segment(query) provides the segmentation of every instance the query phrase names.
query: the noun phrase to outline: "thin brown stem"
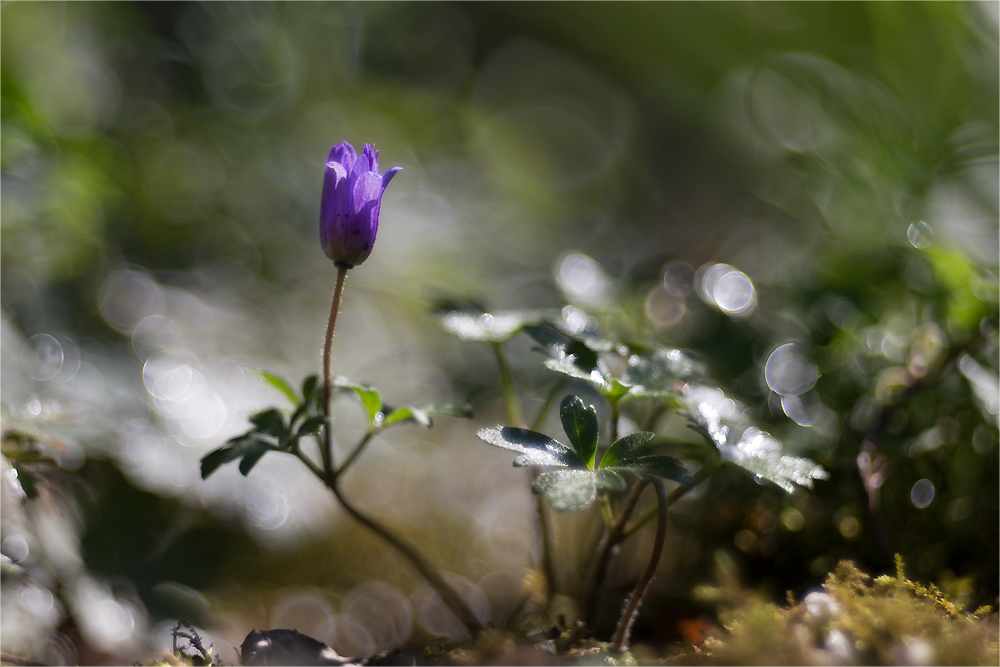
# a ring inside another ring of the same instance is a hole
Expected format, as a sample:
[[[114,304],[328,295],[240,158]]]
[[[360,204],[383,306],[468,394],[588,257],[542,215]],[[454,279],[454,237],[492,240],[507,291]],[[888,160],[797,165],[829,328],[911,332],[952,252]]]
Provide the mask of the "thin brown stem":
[[[722,465],[722,460],[719,458],[713,462],[705,466],[694,475],[692,483],[688,485],[682,485],[673,490],[667,497],[667,507],[671,506],[678,500],[702,482],[719,469]],[[649,521],[657,515],[657,508],[651,508],[642,515],[632,524],[625,528],[622,532],[620,541],[625,539],[633,534]]]
[[[642,492],[647,485],[649,481],[641,481],[634,486],[616,522],[599,545],[599,556],[593,568],[593,573],[590,578],[591,586],[586,594],[583,618],[586,625],[593,628],[596,603],[614,547],[623,540],[622,535],[626,524],[635,507]]]
[[[428,564],[417,550],[392,533],[389,529],[362,513],[349,502],[340,490],[338,482],[332,473],[327,473],[321,470],[300,451],[296,450],[295,454],[333,493],[341,505],[353,518],[387,542],[408,561],[417,570],[440,597],[445,604],[465,626],[472,637],[476,637],[482,628],[473,611],[437,571]]]
[[[652,553],[647,566],[628,601],[620,619],[615,635],[612,641],[612,651],[621,652],[627,650],[630,631],[637,615],[639,606],[657,569],[664,547],[667,523],[667,500],[662,480],[658,478],[652,478],[651,482],[656,493],[658,514],[657,529]]]
[[[537,431],[541,428],[546,417],[551,408],[555,403],[566,382],[565,376],[562,376],[553,386],[546,401],[531,427],[531,430]]]
[[[369,430],[348,457],[344,461],[338,469],[332,472],[333,478],[338,479],[351,465],[358,457],[370,442],[377,431],[375,430]]]
[[[553,593],[556,589],[556,575],[552,545],[551,524],[551,514],[543,495],[536,495],[535,500],[539,526],[539,538],[541,550],[541,565],[543,574],[545,578],[545,596],[547,601],[551,599]],[[553,386],[541,410],[532,424],[531,429],[537,431],[542,425],[548,413],[565,384],[565,378],[561,377]],[[531,467],[531,479],[532,485],[541,472],[538,467]]]
[[[330,473],[335,467],[333,458],[332,431],[330,420],[330,404],[332,380],[332,365],[331,361],[332,343],[338,314],[342,298],[343,289],[349,267],[342,265],[337,265],[338,272],[328,322],[323,352],[323,367],[324,377],[322,401],[322,410],[326,422],[324,428],[324,441],[321,450],[324,471]]]
[[[550,515],[544,495],[535,495],[536,508],[539,524],[539,536],[541,551],[541,565],[543,574],[545,578],[545,596],[547,601],[551,599],[553,593],[556,589],[556,574],[551,545],[552,541],[550,521]],[[531,467],[531,479],[533,483],[540,473],[539,467]]]

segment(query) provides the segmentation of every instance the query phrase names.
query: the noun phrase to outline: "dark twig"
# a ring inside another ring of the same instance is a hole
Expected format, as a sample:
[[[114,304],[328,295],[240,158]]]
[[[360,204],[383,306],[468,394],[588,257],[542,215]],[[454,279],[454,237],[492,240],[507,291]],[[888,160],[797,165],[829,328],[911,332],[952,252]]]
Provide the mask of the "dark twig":
[[[662,480],[652,477],[651,482],[656,493],[658,512],[657,530],[652,553],[648,564],[627,603],[620,619],[611,647],[613,651],[620,652],[627,650],[630,631],[637,615],[639,606],[657,569],[664,547],[667,522],[667,500]]]

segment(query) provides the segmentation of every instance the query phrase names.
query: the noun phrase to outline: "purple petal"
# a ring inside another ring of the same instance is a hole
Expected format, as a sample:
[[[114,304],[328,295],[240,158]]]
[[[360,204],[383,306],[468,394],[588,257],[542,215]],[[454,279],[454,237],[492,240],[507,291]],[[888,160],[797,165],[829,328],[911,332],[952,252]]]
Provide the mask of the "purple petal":
[[[369,157],[367,154],[363,154],[358,157],[351,171],[352,176],[358,175],[372,171],[370,164]]]
[[[349,174],[357,156],[355,149],[347,142],[342,142],[332,148],[328,158],[328,166],[331,161],[342,165]]]
[[[378,171],[378,151],[375,151],[372,145],[365,144],[363,151],[363,155],[367,157],[370,171]]]
[[[386,188],[390,181],[396,173],[403,169],[400,167],[395,167],[386,172],[382,177],[381,187],[384,192],[385,187]]]
[[[329,225],[339,210],[346,209],[344,192],[346,184],[347,174],[343,166],[336,162],[329,161],[325,171],[321,202],[320,218],[322,224]]]
[[[352,201],[354,210],[359,211],[368,204],[373,201],[378,202],[382,194],[382,179],[374,172],[368,171],[360,174],[354,188]],[[364,156],[358,160],[363,160]]]

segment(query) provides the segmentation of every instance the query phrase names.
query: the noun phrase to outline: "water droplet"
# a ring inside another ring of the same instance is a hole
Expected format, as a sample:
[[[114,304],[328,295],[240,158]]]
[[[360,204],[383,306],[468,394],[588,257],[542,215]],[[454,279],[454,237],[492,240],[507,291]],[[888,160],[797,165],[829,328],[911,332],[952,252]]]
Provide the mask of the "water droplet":
[[[912,486],[910,497],[911,501],[914,506],[920,509],[926,508],[933,502],[935,495],[935,488],[933,483],[927,479],[921,479]]]
[[[910,224],[907,230],[907,237],[912,246],[916,248],[921,249],[928,247],[931,243],[931,238],[933,235],[933,229],[924,221]]]
[[[715,306],[730,316],[740,318],[748,316],[753,312],[756,306],[756,294],[751,280],[745,274],[726,264],[703,265],[696,274],[696,285],[699,295],[705,302]]]
[[[35,380],[44,381],[51,380],[57,376],[62,367],[64,358],[62,345],[53,337],[47,334],[37,334],[28,339],[22,350],[22,366],[26,373]]]
[[[797,396],[806,392],[815,385],[820,375],[816,366],[804,360],[797,352],[793,343],[787,343],[776,348],[769,356],[765,364],[764,374],[766,383],[771,390],[783,396]]]
[[[557,283],[569,299],[584,303],[602,303],[606,301],[611,291],[611,280],[601,265],[595,259],[583,254],[575,253],[566,256],[557,264],[555,272]]]

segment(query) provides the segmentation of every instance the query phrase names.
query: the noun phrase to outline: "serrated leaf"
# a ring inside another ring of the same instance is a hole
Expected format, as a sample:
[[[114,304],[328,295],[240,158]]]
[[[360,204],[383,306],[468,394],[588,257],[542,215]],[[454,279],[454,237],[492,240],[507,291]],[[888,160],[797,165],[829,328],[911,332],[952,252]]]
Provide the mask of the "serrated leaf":
[[[699,432],[707,433],[709,441],[719,447],[736,443],[749,425],[746,415],[746,408],[740,403],[727,397],[721,389],[694,384],[690,384],[685,387],[681,401],[688,409],[688,418],[693,420],[698,426]]]
[[[263,380],[286,396],[293,405],[298,405],[301,399],[297,394],[295,390],[288,381],[274,373],[263,371],[257,371],[257,373]]]
[[[597,368],[586,369],[577,364],[577,359],[573,356],[548,359],[543,363],[547,369],[576,378],[588,381],[599,387],[602,387],[607,384],[606,380]]]
[[[654,475],[675,481],[682,484],[693,484],[693,479],[689,471],[675,457],[654,455],[628,459],[607,468],[612,470],[627,471],[640,476]]]
[[[677,349],[668,348],[658,350],[650,355],[635,354],[630,356],[627,367],[619,380],[622,385],[629,388],[627,399],[635,398],[679,396],[686,382],[699,377],[704,373],[704,366],[690,354]]]
[[[588,470],[560,470],[540,474],[532,486],[533,493],[544,494],[550,506],[559,511],[573,511],[585,509],[592,503],[596,496],[595,474]]]
[[[528,459],[517,458],[525,462],[519,464],[516,459],[515,465],[533,465],[560,466],[584,469],[585,465],[582,459],[569,447],[543,434],[526,429],[510,427],[499,426],[480,430],[476,435],[489,444],[505,449],[521,452]]]
[[[711,442],[716,445],[723,459],[744,469],[759,477],[773,482],[788,492],[793,491],[796,484],[812,489],[814,479],[828,479],[828,474],[820,465],[809,459],[784,455],[780,443],[769,434],[749,425],[745,415],[746,409],[742,404],[727,398],[721,390],[702,386],[692,385],[685,389],[683,400],[690,412],[689,418],[696,422],[695,430],[706,434]]]
[[[830,478],[828,474],[821,466],[810,459],[783,455],[780,443],[769,434],[752,427],[746,430],[739,442],[735,445],[726,445],[719,448],[723,459],[744,469],[762,478],[773,482],[789,493],[793,491],[796,484],[809,488],[813,488],[813,480]]]
[[[595,479],[595,483],[598,488],[603,488],[616,493],[620,493],[624,491],[627,485],[625,479],[617,473],[611,470],[598,470],[594,472]]]
[[[274,446],[262,441],[254,439],[246,444],[243,449],[243,457],[239,465],[239,471],[243,476],[247,476],[252,469],[267,452],[277,450]]]
[[[655,433],[642,431],[629,434],[616,441],[605,453],[600,463],[599,468],[603,468],[615,465],[619,462],[630,457],[632,453],[645,446],[655,437]]]
[[[322,416],[314,416],[305,420],[299,427],[296,436],[301,437],[318,434],[321,430],[326,422],[326,418]]]
[[[378,417],[382,410],[382,400],[378,390],[376,388],[355,383],[345,378],[339,376],[333,380],[334,387],[339,390],[354,393],[361,402],[368,415],[370,425],[374,425]]]
[[[270,409],[251,415],[248,419],[254,425],[257,432],[279,438],[287,437],[288,433],[288,428],[281,413],[275,409]]]
[[[201,476],[204,480],[220,467],[225,464],[240,458],[243,453],[243,447],[236,445],[227,445],[214,450],[203,457],[200,462]]]
[[[564,430],[577,453],[587,466],[592,470],[599,437],[596,409],[592,406],[588,406],[577,396],[569,395],[564,398],[560,407],[560,416]]]
[[[525,325],[536,324],[544,320],[546,316],[545,311],[500,311],[493,313],[484,312],[478,314],[454,310],[438,316],[442,327],[447,331],[457,336],[464,341],[504,342],[519,332]]]

